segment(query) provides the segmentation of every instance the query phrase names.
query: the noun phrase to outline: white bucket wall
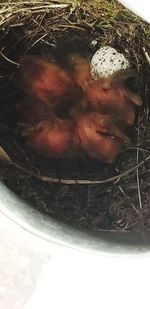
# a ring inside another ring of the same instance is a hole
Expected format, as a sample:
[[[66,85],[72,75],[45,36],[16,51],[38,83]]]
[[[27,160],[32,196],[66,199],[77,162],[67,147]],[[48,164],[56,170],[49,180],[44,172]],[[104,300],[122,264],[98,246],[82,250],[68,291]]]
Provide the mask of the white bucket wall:
[[[126,7],[132,11],[136,14],[138,15],[146,21],[150,23],[150,1],[148,0],[119,0],[119,2],[120,2]]]

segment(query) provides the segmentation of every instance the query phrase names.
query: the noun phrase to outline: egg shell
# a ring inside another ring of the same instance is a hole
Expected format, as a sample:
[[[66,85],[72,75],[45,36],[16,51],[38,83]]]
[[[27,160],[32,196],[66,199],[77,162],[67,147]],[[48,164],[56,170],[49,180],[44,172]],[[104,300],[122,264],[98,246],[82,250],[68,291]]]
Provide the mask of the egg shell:
[[[129,67],[130,65],[129,61],[126,59],[124,55],[120,53],[115,49],[109,46],[104,46],[97,50],[96,52],[93,56],[91,60],[91,75],[93,79],[96,79],[100,77],[106,77],[121,69],[125,69]]]

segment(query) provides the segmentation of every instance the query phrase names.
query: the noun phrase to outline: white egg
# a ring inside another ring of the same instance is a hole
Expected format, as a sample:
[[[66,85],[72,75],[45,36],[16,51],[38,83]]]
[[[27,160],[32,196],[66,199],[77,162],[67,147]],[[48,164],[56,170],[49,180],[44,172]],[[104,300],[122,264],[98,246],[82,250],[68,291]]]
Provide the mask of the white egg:
[[[124,55],[120,53],[115,49],[109,46],[104,46],[97,50],[95,54],[93,56],[91,60],[91,72],[92,78],[96,79],[100,77],[106,77],[121,69],[125,69],[129,67],[130,65],[129,61],[126,59]]]

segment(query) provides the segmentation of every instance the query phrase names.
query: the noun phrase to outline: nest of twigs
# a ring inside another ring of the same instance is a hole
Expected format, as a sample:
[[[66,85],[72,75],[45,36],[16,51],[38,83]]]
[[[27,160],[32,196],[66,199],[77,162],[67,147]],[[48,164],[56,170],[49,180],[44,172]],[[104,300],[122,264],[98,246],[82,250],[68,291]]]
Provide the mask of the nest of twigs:
[[[23,199],[31,203],[38,209],[42,211],[76,227],[83,227],[92,230],[118,230],[125,231],[150,229],[150,195],[149,191],[150,181],[150,132],[149,109],[150,82],[149,73],[150,62],[148,58],[150,26],[122,6],[115,0],[109,1],[105,0],[85,1],[74,0],[66,1],[16,1],[0,2],[0,102],[0,145],[5,152],[0,151],[2,159],[0,163],[1,167],[0,177],[3,182]],[[13,81],[19,59],[23,54],[36,54],[41,55],[48,54],[55,47],[58,40],[73,38],[82,43],[88,53],[92,55],[100,45],[110,45],[126,55],[139,74],[136,90],[142,97],[144,101],[143,107],[138,110],[135,123],[128,133],[136,145],[135,149],[127,149],[119,154],[114,164],[107,166],[91,159],[86,165],[81,162],[70,162],[63,160],[55,160],[45,159],[35,154],[27,146],[17,129],[15,123],[14,103],[17,99],[19,90]]]

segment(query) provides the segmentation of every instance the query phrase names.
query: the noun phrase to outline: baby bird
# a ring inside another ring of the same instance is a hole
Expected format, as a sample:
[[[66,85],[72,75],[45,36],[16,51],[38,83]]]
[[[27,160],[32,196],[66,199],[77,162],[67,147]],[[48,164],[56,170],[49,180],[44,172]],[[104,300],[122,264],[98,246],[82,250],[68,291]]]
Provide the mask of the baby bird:
[[[110,77],[106,78],[102,78],[96,81],[92,81],[88,85],[86,90],[88,99],[89,101],[89,105],[93,111],[99,112],[101,113],[115,115],[117,122],[121,124],[121,126],[125,128],[130,126],[134,123],[135,117],[135,109],[134,105],[141,106],[142,104],[142,99],[137,95],[126,87],[123,83],[124,77],[127,78],[133,73],[128,70],[128,72],[123,71],[119,72],[119,71]]]
[[[84,105],[86,104],[88,108],[93,111],[105,114],[110,114],[114,116],[116,120],[121,126],[125,128],[130,126],[134,123],[135,117],[135,110],[134,105],[138,106],[142,105],[142,99],[137,95],[126,87],[124,84],[126,80],[135,75],[134,71],[130,69],[125,70],[121,70],[115,73],[108,77],[96,80],[92,80],[90,72],[90,66],[89,61],[78,55],[72,55],[68,58],[73,72],[73,76],[77,84],[81,87],[85,94],[86,98],[86,103],[84,99]],[[83,106],[83,101],[81,103]]]
[[[22,82],[23,88],[28,95],[42,103],[47,104],[53,110],[54,110],[60,114],[63,113],[63,108],[66,109],[68,105],[78,97],[79,88],[76,85],[71,78],[68,72],[61,68],[54,60],[50,61],[46,60],[34,55],[27,55],[22,58],[20,62],[20,75]]]
[[[66,62],[67,62],[67,66],[69,69],[69,71],[74,81],[80,89],[80,95],[76,101],[75,104],[72,105],[70,109],[70,116],[73,117],[77,116],[80,112],[88,111],[86,110],[89,109],[87,100],[86,91],[88,85],[91,81],[90,66],[88,60],[86,59],[82,56],[76,53],[75,54],[71,53],[72,54],[67,55]]]
[[[109,164],[113,162],[116,156],[119,152],[121,148],[122,144],[128,144],[130,141],[126,134],[121,131],[113,122],[110,115],[103,115],[98,113],[92,112],[88,112],[79,115],[76,119],[77,125],[77,129],[80,140],[80,146],[87,154],[93,158]]]
[[[90,64],[88,60],[78,54],[70,54],[69,56],[68,54],[67,60],[70,66],[70,69],[73,77],[78,86],[79,86],[84,90],[86,90],[87,86],[91,81],[90,66]]]
[[[70,158],[74,156],[76,152],[77,146],[79,143],[78,139],[75,133],[75,126],[73,121],[69,120],[63,120],[56,117],[52,117],[49,119],[41,120],[35,125],[23,125],[24,134],[27,138],[27,144],[29,145],[36,151],[44,156],[51,158]]]

